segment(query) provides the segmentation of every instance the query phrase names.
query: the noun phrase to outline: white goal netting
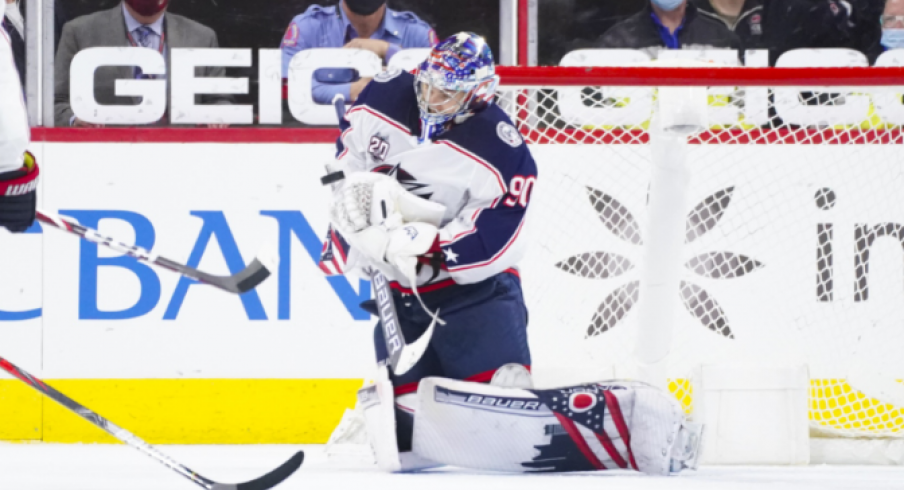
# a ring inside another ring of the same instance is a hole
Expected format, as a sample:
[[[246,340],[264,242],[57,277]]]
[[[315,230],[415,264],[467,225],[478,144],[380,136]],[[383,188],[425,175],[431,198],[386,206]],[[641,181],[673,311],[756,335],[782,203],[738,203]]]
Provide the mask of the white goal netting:
[[[813,428],[838,435],[904,437],[904,355],[904,214],[903,89],[855,87],[739,87],[728,85],[709,88],[707,128],[690,136],[688,205],[680,212],[686,224],[680,287],[674,292],[675,312],[668,370],[670,388],[689,411],[694,401],[688,378],[694,366],[707,362],[807,363],[811,379],[810,417]],[[656,87],[605,87],[605,78],[592,87],[572,87],[559,84],[552,69],[547,81],[526,87],[502,83],[499,104],[510,113],[531,147],[541,173],[532,198],[532,247],[521,271],[530,313],[530,334],[536,378],[541,385],[585,381],[612,374],[611,368],[628,362],[633,348],[641,280],[651,162],[649,123],[657,105]]]

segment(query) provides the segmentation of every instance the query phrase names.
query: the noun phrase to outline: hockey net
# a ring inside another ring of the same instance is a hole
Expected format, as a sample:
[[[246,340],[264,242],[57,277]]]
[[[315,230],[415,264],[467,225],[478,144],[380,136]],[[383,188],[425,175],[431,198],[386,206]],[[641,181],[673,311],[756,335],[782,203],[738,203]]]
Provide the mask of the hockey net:
[[[674,292],[667,363],[668,386],[690,414],[695,403],[689,377],[696,366],[709,363],[742,362],[764,365],[806,364],[809,370],[811,435],[835,438],[869,438],[897,441],[904,436],[904,291],[904,144],[902,99],[904,71],[897,68],[809,69],[706,68],[501,68],[497,103],[508,112],[538,162],[539,179],[531,197],[530,250],[520,269],[530,316],[529,332],[535,382],[544,387],[610,379],[621,375],[620,367],[631,364],[638,326],[641,279],[653,277],[645,270],[644,251],[652,163],[651,125],[662,86],[705,87],[706,125],[688,136],[687,166],[690,174],[685,209],[675,209],[674,219],[684,222],[684,243],[672,253],[682,277]],[[361,420],[350,415],[336,433],[341,439],[363,442]]]
[[[824,435],[898,438],[904,436],[904,357],[899,353],[904,341],[904,161],[904,115],[902,73],[898,68],[800,69],[710,68],[503,68],[499,101],[530,145],[541,174],[532,198],[532,247],[521,271],[530,314],[530,335],[536,381],[546,386],[611,377],[632,355],[641,282],[651,164],[650,125],[658,106],[659,86],[706,86],[707,123],[690,136],[687,163],[690,173],[687,206],[677,214],[687,224],[683,249],[675,256],[681,265],[668,359],[669,388],[690,412],[694,402],[688,378],[695,365],[728,361],[775,364],[805,363],[810,369],[810,428]]]

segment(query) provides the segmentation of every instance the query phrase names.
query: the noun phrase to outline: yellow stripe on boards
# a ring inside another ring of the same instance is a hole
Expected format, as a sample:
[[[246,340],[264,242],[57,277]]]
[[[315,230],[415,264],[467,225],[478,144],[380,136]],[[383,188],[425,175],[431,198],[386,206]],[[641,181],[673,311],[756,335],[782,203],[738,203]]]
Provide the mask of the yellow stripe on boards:
[[[346,409],[354,407],[356,390],[362,386],[362,379],[155,379],[68,380],[46,380],[49,384],[73,399],[148,442],[154,444],[300,444],[325,443]],[[43,441],[59,443],[117,443],[115,439],[65,408],[46,398],[43,404]]]
[[[47,380],[50,385],[148,442],[156,444],[308,444],[325,443],[346,409],[354,407],[356,390],[363,384],[361,379],[279,379],[245,380],[225,379],[119,380]],[[0,440],[13,441],[39,440],[66,443],[113,443],[117,441],[78,416],[41,395],[19,380],[0,380]],[[872,399],[854,390],[842,380],[813,379],[810,392],[810,419],[826,427],[857,430],[867,433],[904,433],[904,409]],[[670,380],[669,387],[687,411],[693,410],[692,390],[688,379]]]
[[[27,441],[42,440],[42,395],[21,381],[13,379],[1,379],[0,384],[0,440],[15,441]]]

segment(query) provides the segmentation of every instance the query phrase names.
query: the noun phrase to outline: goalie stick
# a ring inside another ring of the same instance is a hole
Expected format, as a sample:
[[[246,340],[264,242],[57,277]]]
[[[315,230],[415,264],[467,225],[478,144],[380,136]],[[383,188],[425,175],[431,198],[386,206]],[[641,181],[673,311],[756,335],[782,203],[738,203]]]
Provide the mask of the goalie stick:
[[[26,372],[0,356],[0,368],[71,411],[75,413],[94,425],[102,429],[117,439],[147,455],[203,488],[207,490],[267,490],[281,483],[300,467],[304,458],[304,453],[299,451],[287,461],[272,471],[254,480],[236,484],[224,484],[213,481],[176,462],[136,436],[121,428],[73,400],[42,381]]]
[[[371,281],[373,285],[377,307],[384,339],[389,357],[388,361],[393,373],[397,375],[406,374],[421,358],[425,352],[433,335],[436,321],[432,321],[428,329],[414,342],[408,345],[405,341],[398,318],[389,282],[384,274],[375,268],[370,271]]]
[[[256,258],[244,269],[238,273],[230,276],[216,276],[157,255],[141,247],[125,244],[99,234],[97,231],[79,224],[76,220],[49,213],[39,209],[36,213],[36,219],[41,222],[79,236],[86,240],[112,249],[141,261],[148,262],[173,271],[190,278],[232,293],[239,294],[252,290],[270,276],[273,265],[267,264],[260,257]]]
[[[436,321],[432,322],[426,332],[419,337],[414,343],[407,344],[402,333],[389,282],[385,275],[373,267],[369,272],[373,286],[382,332],[389,357],[388,362],[394,375],[401,375],[409,371],[421,358],[425,352],[432,337]],[[337,94],[333,100],[334,109],[340,121],[345,117],[345,99],[341,94]],[[345,176],[341,170],[324,176],[321,180],[322,185],[326,186],[343,180]]]

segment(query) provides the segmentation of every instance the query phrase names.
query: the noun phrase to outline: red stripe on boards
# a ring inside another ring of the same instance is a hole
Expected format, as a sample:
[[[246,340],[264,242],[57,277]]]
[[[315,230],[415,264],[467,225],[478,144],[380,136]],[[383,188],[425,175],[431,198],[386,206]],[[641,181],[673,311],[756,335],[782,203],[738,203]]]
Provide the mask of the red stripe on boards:
[[[273,128],[241,127],[221,129],[205,128],[185,128],[148,127],[144,128],[101,128],[97,129],[79,128],[32,128],[32,141],[74,143],[249,143],[325,143],[334,144],[341,133],[338,128]]]

